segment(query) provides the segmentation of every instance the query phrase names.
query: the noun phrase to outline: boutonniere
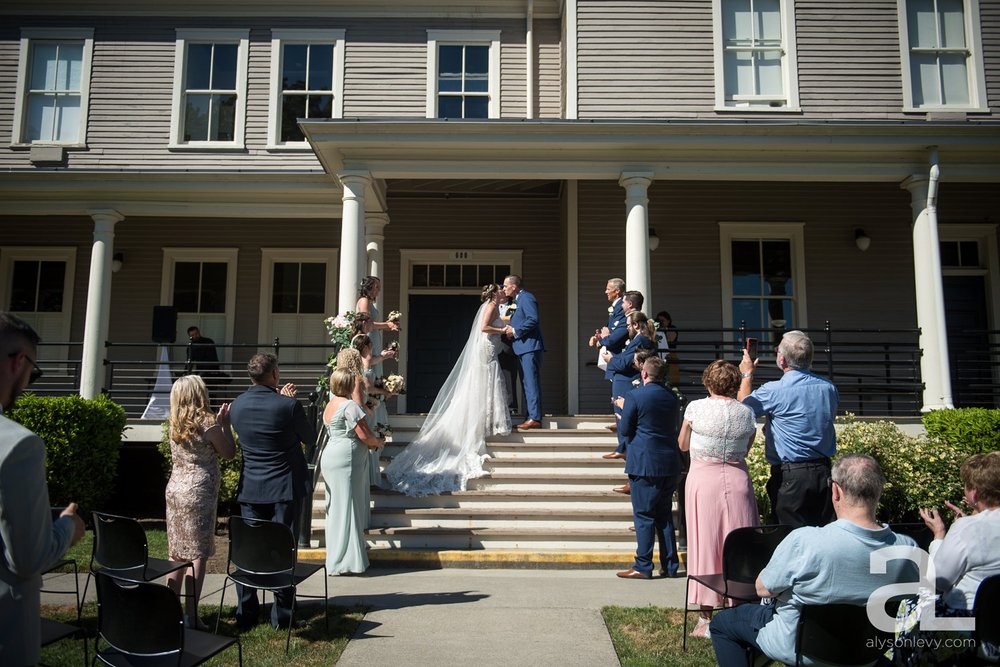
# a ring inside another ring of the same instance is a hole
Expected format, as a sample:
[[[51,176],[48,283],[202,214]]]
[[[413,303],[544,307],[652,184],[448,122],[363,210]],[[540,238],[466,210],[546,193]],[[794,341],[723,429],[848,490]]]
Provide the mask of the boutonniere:
[[[637,387],[641,384],[641,380],[639,379],[634,379],[631,384]]]
[[[613,306],[611,307],[609,307],[607,311],[609,314],[614,312],[614,310]]]
[[[512,302],[508,305],[507,309],[507,313],[510,314],[517,310],[517,304]]]

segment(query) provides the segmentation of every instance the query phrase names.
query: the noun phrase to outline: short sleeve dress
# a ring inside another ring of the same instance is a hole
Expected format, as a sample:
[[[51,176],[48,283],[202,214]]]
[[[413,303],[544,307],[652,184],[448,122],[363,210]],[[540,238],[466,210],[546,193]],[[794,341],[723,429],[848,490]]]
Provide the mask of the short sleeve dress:
[[[327,570],[329,574],[363,573],[369,565],[365,544],[364,532],[367,526],[370,491],[367,468],[368,462],[368,448],[357,436],[354,430],[357,424],[365,418],[364,410],[352,400],[347,400],[337,410],[327,425],[329,437],[321,456],[320,463],[326,490],[326,513],[325,536]]]
[[[165,490],[168,551],[170,558],[176,560],[191,560],[211,557],[215,551],[214,541],[221,476],[218,456],[212,444],[205,439],[205,432],[216,424],[214,416],[206,416],[191,439],[180,442],[171,441],[172,471]]]

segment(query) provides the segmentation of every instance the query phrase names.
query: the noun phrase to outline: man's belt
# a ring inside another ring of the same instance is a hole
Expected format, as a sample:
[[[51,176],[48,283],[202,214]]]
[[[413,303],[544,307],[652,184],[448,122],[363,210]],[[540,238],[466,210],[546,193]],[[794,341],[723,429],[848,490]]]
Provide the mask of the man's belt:
[[[783,462],[777,465],[772,464],[772,467],[779,467],[783,470],[789,470],[808,467],[818,466],[822,465],[828,467],[831,465],[831,461],[829,457],[820,457],[818,458],[800,460],[788,462]]]

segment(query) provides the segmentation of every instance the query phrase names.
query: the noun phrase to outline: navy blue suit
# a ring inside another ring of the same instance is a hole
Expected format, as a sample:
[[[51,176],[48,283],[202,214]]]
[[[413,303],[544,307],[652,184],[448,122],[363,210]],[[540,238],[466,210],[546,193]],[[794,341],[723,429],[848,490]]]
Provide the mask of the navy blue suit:
[[[254,385],[233,401],[230,413],[233,429],[238,433],[243,462],[238,491],[242,517],[276,521],[288,526],[296,535],[302,500],[311,494],[311,483],[301,443],[315,443],[316,433],[301,404],[296,399],[282,395],[273,388],[265,385]],[[260,608],[255,590],[237,585],[238,593],[237,624],[244,627],[254,624]],[[272,626],[286,627],[291,616],[292,590],[287,589],[277,592],[272,610]]]
[[[599,338],[598,344],[606,348],[609,353],[616,354],[622,351],[628,342],[627,320],[623,308],[623,300],[620,296],[613,304],[609,315],[607,327],[610,335]],[[611,382],[614,378],[614,373],[609,368],[605,372],[605,378]]]
[[[511,316],[510,325],[514,331],[512,348],[520,363],[526,406],[527,419],[541,422],[543,414],[541,404],[540,381],[540,370],[545,349],[544,341],[540,324],[537,302],[532,293],[522,290],[515,297],[516,308]]]
[[[659,543],[661,568],[670,576],[675,576],[679,566],[672,516],[672,497],[678,483],[681,467],[677,437],[677,400],[672,391],[661,384],[650,382],[632,391],[625,399],[619,431],[626,436],[628,451],[625,470],[629,476],[637,545],[634,569],[651,575],[654,540]]]
[[[608,372],[612,374],[612,399],[627,396],[634,388],[633,381],[640,376],[640,371],[634,365],[635,352],[640,348],[655,349],[655,342],[640,334],[635,336],[624,348],[620,353],[613,355],[607,366]],[[626,439],[619,428],[618,435],[618,443],[617,452],[624,453],[626,449]],[[614,403],[613,410],[616,415],[621,415],[621,409]]]

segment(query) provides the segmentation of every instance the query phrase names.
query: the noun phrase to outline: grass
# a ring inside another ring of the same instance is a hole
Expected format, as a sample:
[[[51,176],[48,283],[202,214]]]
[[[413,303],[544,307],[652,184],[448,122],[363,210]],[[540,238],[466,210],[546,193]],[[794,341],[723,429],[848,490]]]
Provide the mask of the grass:
[[[304,620],[307,626],[293,630],[289,654],[285,654],[286,631],[273,630],[268,623],[239,634],[242,647],[244,664],[263,667],[274,667],[292,665],[307,667],[336,664],[365,613],[359,609],[347,609],[331,605],[329,611],[329,629],[324,628],[323,604],[305,604],[296,608],[295,621]],[[79,639],[70,638],[62,640],[42,649],[41,660],[43,664],[73,667],[84,665],[82,643]],[[83,609],[82,624],[87,634],[89,655],[93,660],[97,621],[97,605],[89,602]],[[44,606],[41,613],[44,617],[69,623],[76,623],[75,607],[70,606]],[[205,664],[215,667],[238,665],[238,653],[235,648],[229,648]],[[232,606],[226,608],[219,630],[220,635],[237,636]],[[205,609],[212,615],[202,617],[214,629],[216,607]],[[265,608],[262,612],[266,618],[270,611]]]
[[[602,615],[607,626],[622,667],[711,667],[717,665],[710,641],[700,638],[688,638],[687,651],[682,651],[682,634],[683,614],[680,609],[667,609],[655,607],[632,608],[609,606],[602,609]],[[696,613],[689,618],[690,623],[696,622]]]

